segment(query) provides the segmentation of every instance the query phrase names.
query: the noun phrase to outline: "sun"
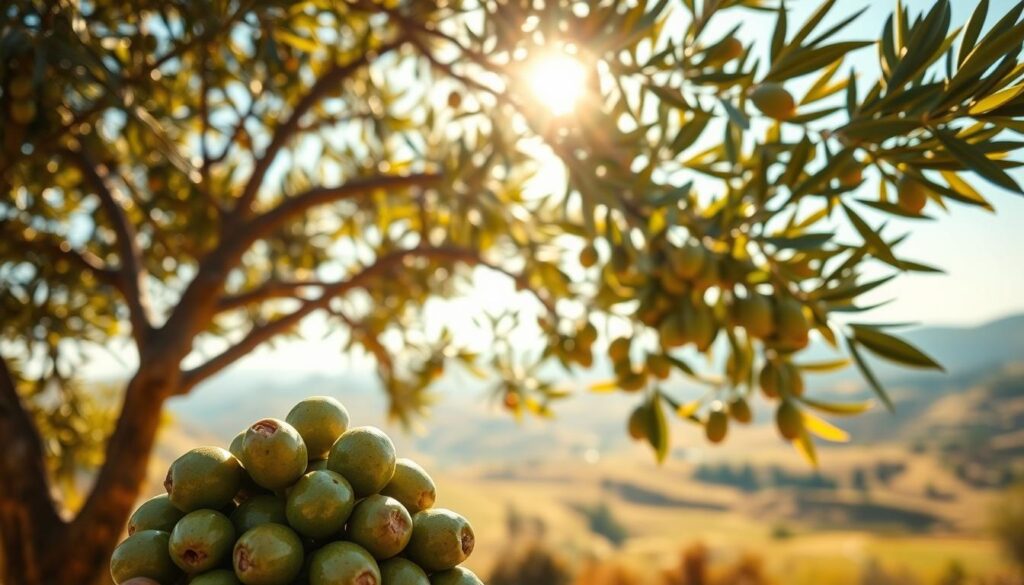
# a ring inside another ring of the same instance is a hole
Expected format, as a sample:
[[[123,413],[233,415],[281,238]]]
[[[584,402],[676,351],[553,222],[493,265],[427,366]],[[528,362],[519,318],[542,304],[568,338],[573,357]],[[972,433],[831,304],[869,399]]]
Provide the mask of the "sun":
[[[587,74],[585,67],[579,60],[565,53],[559,53],[546,56],[537,60],[528,71],[528,80],[530,88],[537,100],[555,115],[560,116],[571,113],[584,92]]]

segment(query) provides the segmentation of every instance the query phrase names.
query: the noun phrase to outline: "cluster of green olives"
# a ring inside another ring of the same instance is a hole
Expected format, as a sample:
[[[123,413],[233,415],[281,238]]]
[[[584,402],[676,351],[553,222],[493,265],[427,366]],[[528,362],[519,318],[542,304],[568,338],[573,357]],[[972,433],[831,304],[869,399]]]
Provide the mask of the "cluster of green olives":
[[[143,503],[129,519],[128,538],[116,547],[110,563],[112,579],[119,585],[480,585],[483,581],[460,565],[474,550],[474,531],[466,519],[455,512],[435,507],[436,484],[424,469],[411,460],[397,458],[394,444],[385,433],[374,427],[349,428],[349,414],[341,403],[330,397],[311,397],[297,404],[283,420],[270,418],[257,421],[235,437],[228,450],[217,447],[201,447],[185,453],[171,465],[164,484],[167,492]]]
[[[723,330],[742,331],[749,340],[758,342],[764,348],[764,362],[757,371],[751,357],[730,354],[725,373],[732,380],[746,380],[749,371],[767,399],[777,402],[776,423],[781,436],[791,440],[803,433],[802,417],[793,400],[803,395],[802,371],[791,362],[793,355],[808,346],[817,316],[826,309],[778,288],[770,295],[750,282],[771,283],[767,269],[691,238],[678,246],[663,238],[654,240],[649,251],[642,253],[614,245],[604,265],[595,247],[589,245],[580,252],[579,263],[583,268],[600,267],[603,281],[623,288],[619,295],[625,300],[638,299],[634,318],[657,334],[657,347],[635,355],[632,346],[636,336],[623,336],[610,341],[606,353],[613,366],[616,386],[625,392],[640,392],[658,380],[665,380],[674,369],[687,370],[672,353],[686,346],[702,353],[708,353]],[[724,401],[715,401],[700,419],[709,441],[717,443],[725,439],[730,420],[744,425],[753,419],[747,395],[741,394]],[[565,361],[589,367],[596,330],[590,322],[582,322],[572,334],[560,336],[557,355]],[[814,269],[807,258],[796,258],[781,267],[797,279],[814,277]],[[640,404],[630,417],[629,432],[636,440],[645,438],[643,424],[649,404]],[[705,295],[713,286],[720,294]]]

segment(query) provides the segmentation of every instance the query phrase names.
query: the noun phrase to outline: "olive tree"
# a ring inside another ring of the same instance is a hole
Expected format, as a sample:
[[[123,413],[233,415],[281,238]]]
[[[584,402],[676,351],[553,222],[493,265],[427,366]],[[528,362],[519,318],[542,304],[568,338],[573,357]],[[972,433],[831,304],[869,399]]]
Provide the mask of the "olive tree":
[[[666,456],[670,414],[705,425],[710,440],[724,439],[729,421],[750,421],[748,398],[757,388],[776,406],[779,432],[813,457],[812,434],[836,440],[843,433],[812,413],[855,414],[866,405],[825,403],[803,393],[803,372],[846,365],[798,362],[812,335],[850,355],[884,403],[890,402],[861,357],[867,351],[913,367],[939,367],[930,358],[877,325],[837,321],[836,314],[862,311],[858,298],[890,279],[869,274],[935,270],[898,254],[904,236],[877,222],[878,213],[914,219],[955,204],[990,207],[979,186],[1020,190],[1007,171],[1024,110],[1021,4],[987,28],[984,0],[964,27],[951,32],[948,0],[920,15],[898,6],[876,41],[844,41],[843,29],[860,14],[840,14],[828,0],[805,22],[790,22],[782,0],[685,0],[678,2],[267,0],[11,1],[0,10],[0,308],[0,471],[0,532],[7,583],[90,583],[100,575],[138,493],[165,402],[187,393],[263,343],[294,333],[314,313],[373,357],[396,418],[422,411],[428,388],[449,363],[486,375],[510,411],[545,415],[563,395],[546,364],[587,368],[607,340],[598,331],[629,332],[606,345],[616,379],[597,388],[638,394],[629,429]],[[457,297],[480,271],[494,271],[535,300],[535,314],[493,316],[494,347],[483,351],[424,324],[429,299]],[[86,347],[131,346],[137,368],[122,390],[110,436],[95,436],[75,373]],[[577,66],[579,101],[572,109],[549,108],[528,87],[531,68],[554,55]],[[77,447],[98,455],[94,480],[79,504],[60,500],[50,486],[60,460]],[[544,352],[513,351],[505,336],[516,320],[540,327]],[[754,9],[776,22],[771,39],[745,39],[735,27]],[[565,169],[565,183],[538,188],[529,179],[546,156]],[[684,402],[660,381],[686,377],[708,387],[705,398]],[[859,72],[843,65],[847,53],[877,49],[879,69]],[[727,359],[696,362],[713,351]]]

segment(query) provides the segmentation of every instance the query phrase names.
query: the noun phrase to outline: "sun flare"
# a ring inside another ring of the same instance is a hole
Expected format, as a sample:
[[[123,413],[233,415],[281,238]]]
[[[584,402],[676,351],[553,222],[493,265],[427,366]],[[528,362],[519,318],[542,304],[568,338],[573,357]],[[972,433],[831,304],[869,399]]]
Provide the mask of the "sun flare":
[[[542,58],[530,69],[528,78],[531,89],[537,100],[557,116],[565,115],[572,112],[584,91],[586,79],[586,69],[580,61],[567,54],[557,54]]]

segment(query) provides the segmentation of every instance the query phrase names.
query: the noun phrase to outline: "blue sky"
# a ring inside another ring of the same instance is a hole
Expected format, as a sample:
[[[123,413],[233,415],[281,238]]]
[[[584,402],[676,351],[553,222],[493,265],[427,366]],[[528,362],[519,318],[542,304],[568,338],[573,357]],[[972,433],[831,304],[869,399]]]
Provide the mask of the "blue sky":
[[[981,180],[971,180],[972,184],[997,208],[995,214],[952,203],[949,215],[930,207],[936,221],[892,220],[892,234],[910,230],[913,234],[900,248],[901,255],[943,268],[947,274],[939,275],[906,274],[900,276],[864,301],[893,300],[890,304],[870,312],[866,317],[880,321],[918,322],[925,325],[944,324],[972,325],[1010,314],[1024,312],[1024,270],[1019,266],[1024,258],[1024,197],[1004,191]],[[869,9],[847,29],[843,36],[852,39],[877,39],[887,18],[896,5],[895,0],[840,0],[823,27],[865,6]],[[862,74],[862,83],[874,80],[878,70],[876,49],[868,47],[851,55],[846,62]],[[739,37],[767,42],[774,22],[773,18],[755,16],[745,21]],[[797,0],[786,3],[790,10],[790,29],[807,18],[820,4],[820,0]],[[975,0],[953,0],[953,27],[962,26],[978,4]],[[991,0],[989,12],[989,25],[1006,12],[1017,0]],[[913,15],[928,10],[934,4],[933,0],[904,0]],[[877,193],[877,183],[869,181],[862,188],[866,194]],[[726,14],[718,25],[724,31],[735,24]],[[875,226],[884,220],[885,216],[865,212]],[[1024,182],[1024,171],[1012,172],[1017,182]]]

